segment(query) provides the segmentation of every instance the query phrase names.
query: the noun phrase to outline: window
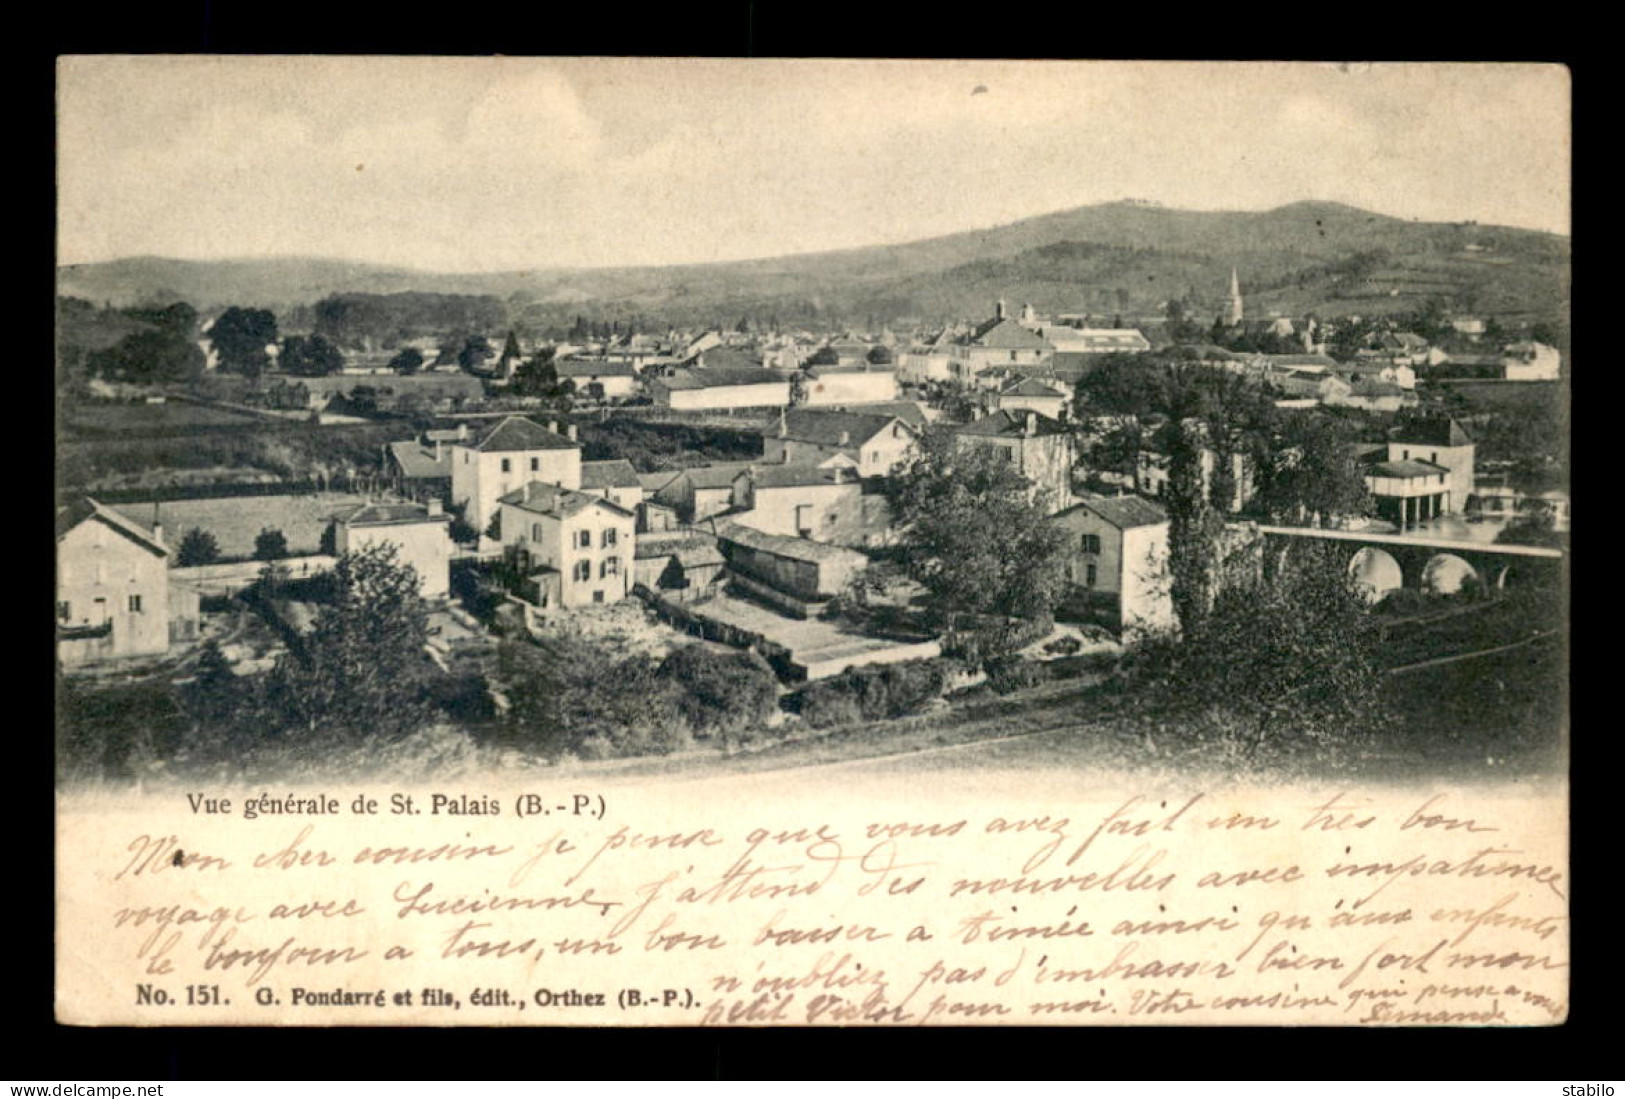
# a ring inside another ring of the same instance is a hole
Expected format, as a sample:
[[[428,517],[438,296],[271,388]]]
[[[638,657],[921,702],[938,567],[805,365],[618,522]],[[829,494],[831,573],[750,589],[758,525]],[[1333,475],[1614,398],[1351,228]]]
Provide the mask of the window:
[[[602,562],[600,572],[600,578],[610,577],[619,575],[619,558],[611,556],[607,558]]]
[[[1092,588],[1096,585],[1097,579],[1097,566],[1093,564],[1086,565],[1085,576],[1085,586]]]
[[[532,541],[539,543],[542,541],[542,528],[540,523],[532,523]]]
[[[1018,357],[1018,352],[1013,349],[1010,353],[1010,359],[1012,362],[1017,361]]]
[[[591,532],[587,530],[577,531],[576,544],[578,548],[591,548]]]
[[[529,459],[529,466],[531,472],[539,472],[539,458],[534,456]]]
[[[1090,554],[1099,554],[1101,551],[1101,542],[1098,534],[1082,534],[1081,543],[1081,548],[1083,553]]]
[[[142,613],[142,596],[139,594],[129,594],[127,601],[127,608],[129,613]]]
[[[592,601],[600,604],[604,602],[604,592],[601,590],[597,590],[593,592]]]
[[[511,460],[507,458],[503,458],[501,461],[501,472],[506,473],[511,472]]]
[[[574,580],[583,581],[591,579],[591,562],[587,560],[580,560],[574,565],[572,571],[572,576]]]
[[[617,542],[618,533],[616,529],[612,528],[607,528],[602,532],[601,541],[601,545],[605,547],[615,546]]]
[[[1402,456],[1403,460],[1410,460],[1410,453],[1408,449],[1402,450]]]
[[[59,620],[66,622],[71,618],[71,606],[69,602],[63,601],[57,602],[57,615]]]

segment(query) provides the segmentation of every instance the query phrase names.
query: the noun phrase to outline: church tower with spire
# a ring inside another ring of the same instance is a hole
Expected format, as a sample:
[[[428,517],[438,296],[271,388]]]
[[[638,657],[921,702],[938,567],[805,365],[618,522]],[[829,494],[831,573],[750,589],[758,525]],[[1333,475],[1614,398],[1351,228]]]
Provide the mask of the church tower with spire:
[[[1244,316],[1243,300],[1241,295],[1237,270],[1233,266],[1230,284],[1227,318],[1228,324],[1233,327],[1241,324]]]

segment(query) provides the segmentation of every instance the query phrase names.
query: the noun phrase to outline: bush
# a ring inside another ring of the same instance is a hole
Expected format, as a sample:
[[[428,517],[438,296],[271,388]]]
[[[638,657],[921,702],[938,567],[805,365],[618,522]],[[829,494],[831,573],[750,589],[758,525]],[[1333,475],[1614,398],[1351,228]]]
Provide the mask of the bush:
[[[943,643],[944,655],[960,660],[970,665],[978,665],[1007,656],[1045,637],[1055,627],[1051,619],[988,619],[967,630],[958,630],[945,637]]]
[[[717,736],[725,745],[743,743],[746,734],[765,723],[777,710],[778,685],[776,676],[761,657],[750,651],[722,652],[697,643],[675,650],[658,666],[657,678],[671,683],[682,690],[676,706],[697,736]]]
[[[794,697],[795,708],[809,725],[816,728],[906,716],[945,693],[953,679],[964,670],[958,661],[944,657],[891,664],[849,669],[837,676],[811,684]]]
[[[1004,695],[1035,686],[1045,681],[1048,677],[1042,665],[1018,658],[1008,657],[988,662],[986,666],[989,684],[996,693]]]

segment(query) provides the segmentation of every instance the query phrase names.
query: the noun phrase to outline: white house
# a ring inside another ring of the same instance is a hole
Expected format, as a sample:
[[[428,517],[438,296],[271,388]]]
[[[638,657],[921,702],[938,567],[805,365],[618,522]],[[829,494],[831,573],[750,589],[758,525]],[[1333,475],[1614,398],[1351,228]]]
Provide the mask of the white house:
[[[796,408],[783,411],[763,432],[763,462],[820,465],[837,456],[845,456],[862,477],[889,475],[906,457],[918,439],[918,431],[899,416],[881,413]]]
[[[159,530],[148,530],[86,496],[59,511],[56,520],[57,574],[57,656],[65,667],[106,659],[164,655],[170,644],[170,615],[169,550]]]
[[[531,481],[540,481],[573,490],[581,488],[581,445],[575,438],[575,425],[568,425],[560,435],[555,422],[546,427],[521,416],[509,416],[482,432],[450,444],[451,464],[451,491],[453,506],[464,507],[466,521],[482,532],[498,512],[498,498]]]
[[[439,500],[432,500],[426,505],[407,503],[377,503],[358,506],[334,517],[335,549],[339,555],[362,550],[371,545],[386,544],[396,547],[398,564],[412,566],[420,580],[420,593],[425,599],[438,600],[448,598],[452,544],[449,532],[450,517],[446,515]]]
[[[1501,363],[1504,378],[1509,381],[1554,381],[1560,379],[1561,354],[1557,349],[1535,341],[1522,341],[1503,348]]]
[[[635,513],[602,497],[534,480],[500,498],[503,539],[513,561],[527,579],[526,595],[539,606],[567,608],[617,602],[631,592],[636,546]]]
[[[1175,620],[1168,577],[1168,516],[1160,505],[1136,496],[1086,498],[1052,518],[1065,532],[1069,543],[1068,580],[1079,590],[1104,597],[1113,609],[1116,625],[1127,635],[1171,627]]]

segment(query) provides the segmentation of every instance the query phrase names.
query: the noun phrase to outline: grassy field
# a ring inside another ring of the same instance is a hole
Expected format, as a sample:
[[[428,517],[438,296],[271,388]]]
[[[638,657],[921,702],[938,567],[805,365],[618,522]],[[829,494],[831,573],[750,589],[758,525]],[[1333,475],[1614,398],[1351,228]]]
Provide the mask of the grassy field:
[[[150,437],[234,428],[248,428],[262,423],[261,418],[248,414],[180,401],[172,401],[161,404],[87,403],[77,405],[66,415],[63,426],[67,435],[90,438],[125,437]]]
[[[331,515],[346,506],[365,502],[362,497],[334,492],[308,495],[220,498],[163,502],[158,508],[168,544],[178,546],[186,530],[197,527],[215,536],[224,557],[252,557],[255,538],[263,527],[278,529],[286,536],[291,556],[318,553],[321,536]],[[114,509],[141,525],[151,526],[154,515],[153,502],[119,503]]]

